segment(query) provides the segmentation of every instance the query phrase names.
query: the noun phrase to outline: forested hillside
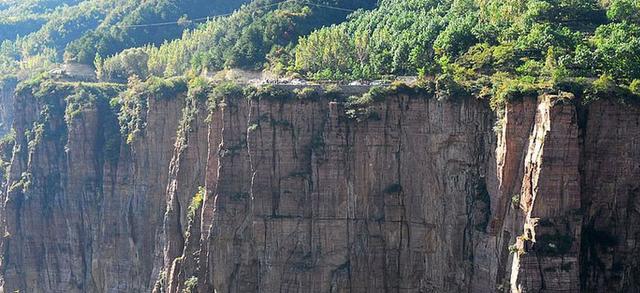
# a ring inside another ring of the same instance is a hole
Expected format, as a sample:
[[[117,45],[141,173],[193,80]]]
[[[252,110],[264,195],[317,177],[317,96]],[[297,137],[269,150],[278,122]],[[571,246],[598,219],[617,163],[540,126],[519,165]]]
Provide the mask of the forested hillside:
[[[0,53],[0,74],[18,74],[24,77],[45,69],[53,63],[60,62],[64,59],[92,65],[97,54],[108,56],[130,47],[152,44],[160,44],[165,41],[180,37],[184,29],[195,27],[196,23],[188,20],[227,13],[242,5],[245,1],[218,0],[214,1],[196,0],[185,1],[171,0],[146,1],[142,0],[119,0],[57,1],[31,0],[14,4],[6,3],[0,15],[11,15],[2,19],[0,25],[2,29]],[[174,25],[156,25],[163,22],[172,22]],[[179,18],[185,20],[179,25],[174,24]]]
[[[194,27],[197,23],[189,20],[194,19],[200,19],[204,17],[228,13],[248,0],[231,1],[227,0],[184,0],[138,1],[130,0],[124,5],[131,4],[133,9],[129,11],[115,15],[110,13],[98,28],[85,34],[80,38],[72,42],[65,50],[65,59],[87,64],[92,64],[96,55],[105,56],[110,56],[124,49],[145,44],[160,44],[165,41],[181,36],[183,30]],[[173,22],[178,20],[177,25]]]
[[[68,5],[75,5],[82,0],[5,0],[0,2],[0,41],[9,40],[14,39],[18,34],[23,36],[40,28],[55,15],[54,11]]]
[[[124,81],[132,73],[142,77],[182,75],[190,70],[200,72],[204,69],[212,71],[228,68],[268,70],[281,75],[299,73],[311,79],[353,80],[358,79],[376,79],[390,75],[415,75],[436,77],[453,90],[461,90],[492,98],[498,105],[508,98],[534,92],[562,89],[590,98],[606,95],[631,97],[640,93],[640,13],[640,0],[585,1],[565,0],[522,0],[504,1],[482,0],[381,0],[376,9],[355,11],[346,22],[338,23],[351,9],[372,7],[376,1],[362,2],[338,1],[323,3],[333,9],[289,1],[271,6],[269,1],[254,1],[229,17],[216,19],[195,30],[189,31],[181,39],[159,46],[149,46],[127,50],[111,58],[98,60],[98,71],[103,79]]]
[[[341,79],[378,78],[386,74],[436,76],[445,79],[452,79],[478,94],[499,97],[510,94],[554,87],[593,94],[600,92],[628,94],[630,90],[640,95],[640,0],[513,0],[509,1],[477,0],[382,0],[377,10],[356,14],[343,24],[321,29],[301,39],[295,50],[295,69],[311,77]]]
[[[159,76],[172,76],[184,74],[189,70],[200,71],[204,69],[215,71],[226,67],[258,70],[267,69],[283,75],[293,61],[292,53],[299,37],[304,36],[318,28],[340,22],[350,13],[360,8],[373,8],[377,1],[371,0],[289,1],[256,0],[243,7],[228,17],[217,18],[203,25],[197,29],[186,32],[182,39],[167,43],[159,47],[150,46],[127,50],[103,61],[99,59],[98,70],[102,78],[124,80],[133,73],[144,78],[150,75]]]
[[[15,72],[18,68],[31,69],[64,59],[92,65],[98,56],[104,75],[119,76],[134,72],[140,75],[174,76],[191,69],[234,67],[275,70],[280,73],[299,72],[311,78],[328,79],[369,79],[387,75],[431,75],[450,74],[460,81],[484,79],[525,78],[536,83],[551,80],[555,82],[571,77],[606,78],[627,86],[640,77],[640,24],[640,2],[636,0],[517,0],[505,1],[483,0],[382,0],[376,9],[354,12],[345,23],[345,16],[360,8],[371,9],[378,1],[281,1],[261,0],[253,1],[228,17],[214,18],[207,23],[206,17],[229,13],[249,1],[161,0],[153,1],[131,0],[90,1],[67,0],[39,0],[17,1],[0,1],[1,74]],[[134,46],[142,48],[124,52],[111,59],[109,57]],[[187,30],[181,40],[158,45],[182,35]],[[194,29],[201,21],[206,23]]]

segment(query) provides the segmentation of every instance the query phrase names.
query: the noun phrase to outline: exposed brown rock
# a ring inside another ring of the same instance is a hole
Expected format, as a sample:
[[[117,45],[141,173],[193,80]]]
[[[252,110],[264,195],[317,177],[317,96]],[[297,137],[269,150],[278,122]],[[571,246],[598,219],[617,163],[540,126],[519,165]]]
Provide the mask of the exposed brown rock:
[[[585,106],[564,95],[510,101],[500,122],[484,101],[474,99],[440,100],[431,97],[390,94],[385,100],[348,114],[344,104],[318,96],[303,100],[263,100],[228,97],[210,112],[204,103],[183,95],[168,99],[149,99],[143,132],[129,145],[121,141],[116,153],[105,151],[118,121],[105,104],[89,105],[71,120],[64,118],[65,97],[54,96],[46,104],[27,95],[18,97],[16,108],[17,149],[0,209],[1,229],[0,290],[32,292],[329,292],[636,292],[639,288],[638,222],[640,215],[640,144],[640,109],[610,101],[597,101]],[[49,134],[30,144],[24,133],[48,115],[44,130]],[[188,209],[200,185],[205,189],[203,205]]]
[[[579,124],[582,128],[581,136],[583,143],[581,158],[581,172],[582,178],[581,195],[583,218],[580,268],[583,287],[584,291],[593,290],[612,292],[640,292],[640,247],[640,174],[640,109],[610,101],[599,101],[589,106],[579,117]]]
[[[580,290],[579,273],[579,250],[581,238],[580,185],[579,163],[580,151],[578,138],[579,133],[575,106],[570,104],[551,104],[556,97],[544,96],[538,106],[535,121],[526,156],[519,204],[525,216],[522,233],[518,239],[524,250],[524,254],[516,254],[511,280],[513,291],[524,292],[575,292]]]
[[[201,291],[242,292],[266,291],[355,292],[435,290],[453,292],[469,287],[472,279],[473,236],[483,232],[489,220],[488,192],[484,180],[487,165],[493,164],[491,156],[484,153],[493,143],[493,120],[489,109],[478,102],[469,101],[456,103],[402,97],[390,97],[389,102],[374,107],[378,118],[359,123],[345,117],[343,109],[326,101],[281,103],[265,101],[239,102],[231,104],[215,115],[223,116],[222,137],[218,160],[219,172],[211,194],[214,199],[213,224],[208,239],[208,271],[199,277],[208,279]],[[443,245],[452,240],[456,245]]]
[[[117,126],[117,122],[109,110],[97,105],[84,110],[67,124],[64,113],[65,105],[64,96],[52,96],[47,104],[39,102],[28,95],[19,97],[16,107],[16,127],[18,151],[13,161],[9,178],[9,191],[4,202],[4,228],[2,268],[5,292],[131,292],[147,291],[154,284],[159,272],[154,267],[161,267],[163,242],[160,237],[165,206],[164,202],[169,163],[175,139],[179,105],[178,100],[149,101],[146,132],[130,146],[122,144],[115,160],[107,160],[105,153],[107,127]],[[32,126],[41,123],[44,130],[42,137],[29,143],[24,131]]]
[[[14,109],[13,110],[14,92],[15,88],[17,84],[17,80],[9,78],[4,79],[0,79],[0,137],[1,137],[10,132],[12,126]]]

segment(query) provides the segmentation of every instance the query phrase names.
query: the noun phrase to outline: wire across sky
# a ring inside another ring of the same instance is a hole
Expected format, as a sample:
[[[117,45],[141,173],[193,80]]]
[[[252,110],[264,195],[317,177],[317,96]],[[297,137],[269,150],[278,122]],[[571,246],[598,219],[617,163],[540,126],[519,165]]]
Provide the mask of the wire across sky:
[[[213,19],[232,15],[235,12],[230,12],[232,13],[221,14],[198,18],[193,19],[181,20],[166,22],[151,23],[145,24],[123,25],[117,25],[117,27],[126,28],[136,28],[153,27],[173,25],[178,25],[188,23],[194,23],[213,20]],[[271,7],[290,2],[297,2],[321,8],[330,9],[348,12],[355,12],[356,10],[333,6],[314,3],[309,1],[299,0],[286,0],[279,2],[270,4],[256,7],[253,9],[257,10]]]

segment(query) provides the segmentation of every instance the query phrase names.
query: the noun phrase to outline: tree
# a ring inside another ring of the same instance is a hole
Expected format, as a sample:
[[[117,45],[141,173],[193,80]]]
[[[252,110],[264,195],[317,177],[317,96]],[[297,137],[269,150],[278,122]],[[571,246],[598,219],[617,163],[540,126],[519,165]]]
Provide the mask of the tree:
[[[596,31],[592,41],[595,48],[594,53],[598,62],[598,68],[604,72],[611,75],[616,79],[622,79],[628,81],[636,78],[640,78],[640,25],[623,22],[625,23],[616,23],[600,26]]]

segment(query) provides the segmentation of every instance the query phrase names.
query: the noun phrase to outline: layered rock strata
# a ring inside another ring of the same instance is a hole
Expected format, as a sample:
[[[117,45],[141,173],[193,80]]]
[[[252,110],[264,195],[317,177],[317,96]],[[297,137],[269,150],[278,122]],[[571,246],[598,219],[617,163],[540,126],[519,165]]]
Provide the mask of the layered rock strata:
[[[13,121],[13,115],[14,111],[13,107],[14,103],[14,91],[17,84],[17,80],[13,78],[6,78],[4,79],[0,79],[0,137],[1,137],[9,133],[11,129]]]
[[[304,99],[246,98],[234,91],[213,104],[182,93],[172,98],[145,98],[139,113],[143,125],[134,139],[119,137],[122,116],[102,98],[70,114],[69,93],[38,100],[27,93],[18,97],[15,108],[16,145],[0,212],[3,236],[0,287],[6,292],[326,292],[579,292],[612,291],[633,292],[640,289],[637,245],[640,185],[640,109],[612,101],[597,101],[585,106],[564,95],[548,95],[509,102],[500,120],[484,101],[468,98],[440,100],[429,94],[390,92],[382,102],[353,106],[317,93]]]

